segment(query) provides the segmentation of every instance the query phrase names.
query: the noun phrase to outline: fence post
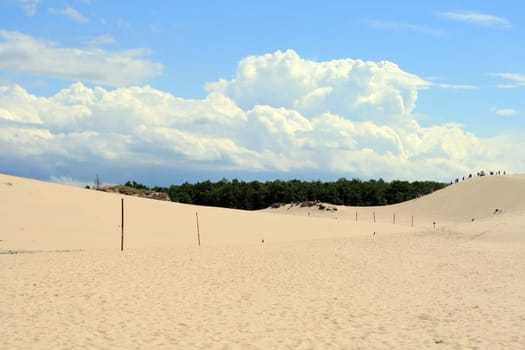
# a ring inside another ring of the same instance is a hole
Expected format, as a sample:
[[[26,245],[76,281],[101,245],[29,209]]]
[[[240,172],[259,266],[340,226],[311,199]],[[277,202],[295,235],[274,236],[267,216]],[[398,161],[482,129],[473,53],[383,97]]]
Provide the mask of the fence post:
[[[200,238],[200,232],[199,225],[198,212],[196,212],[196,219],[197,229],[198,243],[199,247],[201,245]]]
[[[121,251],[123,251],[124,245],[124,198],[122,198],[121,201]]]

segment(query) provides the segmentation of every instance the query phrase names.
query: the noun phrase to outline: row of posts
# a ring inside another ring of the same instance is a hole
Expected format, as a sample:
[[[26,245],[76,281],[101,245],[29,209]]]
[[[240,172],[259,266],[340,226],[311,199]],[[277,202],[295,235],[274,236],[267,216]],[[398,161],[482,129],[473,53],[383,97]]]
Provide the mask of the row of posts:
[[[414,224],[414,216],[411,216],[411,225],[413,228]],[[394,212],[393,214],[393,224],[397,223],[396,222],[396,217]],[[356,210],[355,217],[355,221],[358,222],[358,213]],[[373,221],[375,224],[376,220],[376,216],[374,211],[373,213]]]
[[[121,245],[120,247],[122,252],[124,249],[124,198],[122,198],[121,201]],[[200,246],[201,245],[200,234],[199,221],[198,212],[196,212],[196,217],[197,237],[198,245]],[[394,225],[396,222],[396,217],[394,212],[392,218]],[[375,224],[376,220],[376,215],[374,211],[373,213],[373,221]],[[413,228],[414,224],[414,218],[412,215],[411,220],[411,225]],[[355,221],[358,222],[358,213],[356,210],[355,217]],[[433,224],[435,229],[435,221]]]
[[[120,247],[122,252],[124,249],[124,198],[122,198],[121,201],[121,243]],[[199,220],[198,216],[198,212],[196,212],[196,216],[197,234],[198,243],[199,247],[201,245],[200,236]]]

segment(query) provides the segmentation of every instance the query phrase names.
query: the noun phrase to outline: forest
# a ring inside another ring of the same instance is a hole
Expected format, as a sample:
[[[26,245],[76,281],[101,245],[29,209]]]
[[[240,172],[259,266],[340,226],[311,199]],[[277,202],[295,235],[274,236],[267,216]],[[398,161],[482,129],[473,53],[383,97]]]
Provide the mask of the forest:
[[[267,182],[253,181],[247,182],[236,179],[231,180],[223,179],[217,182],[205,181],[192,184],[186,182],[180,185],[172,185],[168,187],[156,187],[150,188],[134,181],[127,181],[125,186],[167,193],[172,201],[177,202],[191,204],[249,210],[263,209],[277,203],[293,203],[317,200],[337,205],[362,206],[374,206],[394,204],[416,198],[443,188],[448,184],[431,181],[417,181],[411,182],[398,180],[387,182],[381,179],[364,181],[357,179],[340,178],[336,181],[330,182],[294,180],[284,181],[280,180],[266,181]]]

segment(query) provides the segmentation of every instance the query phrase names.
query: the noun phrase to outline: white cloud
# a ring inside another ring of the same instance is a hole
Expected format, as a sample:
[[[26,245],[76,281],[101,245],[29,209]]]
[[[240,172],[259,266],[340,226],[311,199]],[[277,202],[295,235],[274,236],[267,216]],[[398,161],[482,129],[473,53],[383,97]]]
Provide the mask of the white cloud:
[[[80,23],[84,23],[88,22],[88,18],[83,15],[76,9],[70,6],[66,6],[66,7],[62,9],[52,8],[49,9],[49,13],[56,15],[59,15],[64,16],[75,22]]]
[[[139,83],[161,73],[163,65],[141,58],[148,53],[146,49],[140,49],[111,52],[95,48],[63,48],[54,43],[44,41],[18,32],[0,31],[0,69],[40,75],[69,80],[83,81],[113,86],[119,86]]]
[[[443,12],[438,15],[448,19],[487,27],[506,28],[511,28],[511,21],[505,18],[487,14],[477,12],[459,11],[451,11],[447,12]]]
[[[386,30],[405,31],[409,31],[423,34],[427,34],[431,35],[438,36],[443,34],[443,30],[438,29],[427,26],[403,22],[389,21],[374,19],[369,19],[362,22],[367,26],[378,29]]]
[[[34,16],[36,13],[40,0],[16,0],[17,3],[22,7],[24,11],[27,16]]]
[[[433,84],[433,86],[434,86],[445,89],[458,90],[470,90],[477,89],[477,87],[472,85],[462,84],[451,84],[443,83],[439,83],[437,84]]]
[[[417,97],[417,89],[427,87],[430,83],[412,74],[402,71],[397,65],[388,61],[374,62],[348,59],[319,62],[302,59],[293,49],[283,52],[279,51],[261,56],[251,56],[244,59],[239,63],[235,77],[229,81],[222,80],[208,85],[208,91],[214,91],[228,96],[244,109],[250,109],[257,105],[266,105],[293,109],[307,116],[317,115],[327,111],[363,120],[402,120],[413,111]]]
[[[514,73],[506,72],[508,73],[499,73],[491,74],[492,76],[499,77],[506,80],[510,81],[510,83],[497,85],[499,86],[497,87],[506,88],[511,88],[524,87],[525,85],[525,76],[524,74]]]
[[[366,62],[355,60],[317,62],[301,59],[293,50],[256,57],[249,57],[239,63],[236,77],[209,84],[209,95],[203,99],[184,99],[148,86],[119,88],[110,90],[101,87],[89,88],[81,83],[76,83],[50,97],[36,96],[17,86],[0,86],[0,163],[5,164],[20,162],[48,171],[50,175],[78,177],[74,172],[80,172],[91,177],[97,172],[107,176],[108,172],[121,174],[123,169],[147,169],[151,172],[172,174],[185,170],[201,171],[270,172],[314,172],[344,176],[447,180],[451,177],[490,167],[512,171],[524,171],[523,163],[525,144],[523,135],[513,135],[514,147],[504,147],[496,142],[498,138],[484,139],[464,130],[460,124],[445,124],[421,127],[412,113],[416,103],[418,89],[428,86],[427,82],[402,70],[390,62]]]
[[[511,117],[517,115],[518,113],[515,109],[507,108],[492,108],[491,111],[500,116]]]
[[[117,25],[118,27],[123,29],[130,30],[132,28],[131,24],[127,21],[121,18],[120,17],[117,21]]]
[[[114,37],[110,35],[106,34],[103,35],[95,36],[89,38],[86,42],[88,46],[93,46],[110,45],[115,43],[116,41]]]
[[[91,182],[85,181],[80,181],[69,176],[51,176],[49,180],[55,183],[68,185],[72,186],[81,187],[90,186],[90,187],[95,185],[95,181],[89,181]],[[102,184],[105,185],[107,184]]]

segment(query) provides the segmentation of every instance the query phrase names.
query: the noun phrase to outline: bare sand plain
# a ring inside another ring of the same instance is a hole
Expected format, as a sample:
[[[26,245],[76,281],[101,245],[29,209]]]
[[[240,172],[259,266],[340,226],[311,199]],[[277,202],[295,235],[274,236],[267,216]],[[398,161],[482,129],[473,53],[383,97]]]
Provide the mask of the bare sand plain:
[[[476,177],[412,201],[388,207],[337,207],[337,211],[324,211],[292,205],[255,212],[193,206],[125,196],[125,251],[120,251],[121,196],[0,174],[0,349],[427,349],[525,349],[525,175]],[[198,213],[202,246],[197,246],[196,213]]]

